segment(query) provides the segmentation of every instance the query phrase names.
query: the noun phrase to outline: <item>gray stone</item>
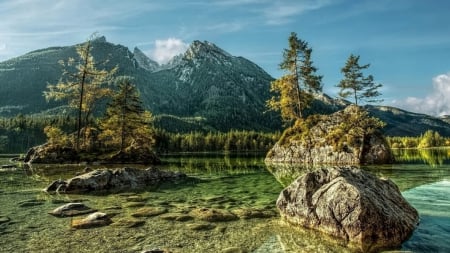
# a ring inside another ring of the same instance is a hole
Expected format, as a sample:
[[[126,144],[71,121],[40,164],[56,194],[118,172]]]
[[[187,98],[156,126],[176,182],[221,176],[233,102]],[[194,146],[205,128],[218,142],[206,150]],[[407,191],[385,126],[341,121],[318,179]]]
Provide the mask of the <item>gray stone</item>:
[[[104,226],[108,225],[112,223],[112,221],[109,216],[105,213],[99,212],[95,212],[82,219],[76,219],[72,220],[71,225],[72,228],[79,229],[86,229],[96,227]]]
[[[320,169],[310,172],[299,178],[282,191],[277,201],[277,205],[283,219],[292,224],[315,229],[345,240],[352,246],[356,247],[365,252],[399,247],[411,234],[418,224],[419,218],[417,211],[403,198],[397,186],[390,180],[379,179],[371,174],[355,167],[334,167]]]
[[[69,203],[54,209],[50,212],[48,213],[54,216],[61,217],[68,217],[87,214],[95,212],[98,211],[87,206],[82,203]]]

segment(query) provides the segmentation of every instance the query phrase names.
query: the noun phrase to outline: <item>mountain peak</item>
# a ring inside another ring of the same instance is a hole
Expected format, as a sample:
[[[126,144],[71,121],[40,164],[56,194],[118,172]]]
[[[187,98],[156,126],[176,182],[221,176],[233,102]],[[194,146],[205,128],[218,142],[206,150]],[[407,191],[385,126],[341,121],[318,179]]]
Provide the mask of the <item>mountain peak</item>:
[[[200,42],[202,41],[196,40],[192,42],[192,43],[186,52],[185,56],[188,58],[192,59],[197,58],[203,58],[206,56],[212,56],[221,58],[226,57],[232,57],[232,55],[217,46],[213,43],[206,41]]]
[[[139,66],[147,70],[151,71],[155,71],[159,69],[159,64],[151,59],[143,52],[139,49],[140,48],[135,47],[133,52],[134,56],[134,58],[137,62]]]
[[[92,42],[101,43],[106,43],[107,41],[105,36],[97,36],[99,37],[95,37],[92,41]]]

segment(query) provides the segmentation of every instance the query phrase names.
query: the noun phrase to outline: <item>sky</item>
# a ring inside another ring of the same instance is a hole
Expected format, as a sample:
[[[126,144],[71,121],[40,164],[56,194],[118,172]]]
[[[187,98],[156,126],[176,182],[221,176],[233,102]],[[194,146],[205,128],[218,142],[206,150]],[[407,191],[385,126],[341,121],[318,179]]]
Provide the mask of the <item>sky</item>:
[[[287,40],[291,32],[296,32],[299,38],[308,42],[313,51],[312,58],[319,74],[323,76],[323,91],[334,98],[339,90],[335,87],[343,77],[340,71],[350,54],[360,55],[360,65],[371,64],[364,73],[373,75],[377,83],[381,83],[382,105],[394,106],[411,111],[438,116],[450,114],[450,1],[443,0],[224,0],[12,0],[0,0],[0,62],[31,51],[52,46],[66,46],[84,42],[95,32],[106,37],[109,42],[126,46],[131,50],[136,46],[154,60],[164,63],[176,54],[183,53],[194,40],[209,41],[233,55],[247,58],[260,66],[276,79],[284,74],[278,67],[282,59],[282,52],[288,45]]]

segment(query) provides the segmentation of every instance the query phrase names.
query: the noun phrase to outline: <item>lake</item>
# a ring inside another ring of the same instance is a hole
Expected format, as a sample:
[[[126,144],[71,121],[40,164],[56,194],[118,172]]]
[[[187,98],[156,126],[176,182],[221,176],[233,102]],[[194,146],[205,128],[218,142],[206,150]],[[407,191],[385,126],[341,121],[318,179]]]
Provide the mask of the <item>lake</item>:
[[[293,179],[280,172],[280,168],[267,168],[261,155],[204,155],[162,156],[163,163],[159,168],[187,173],[191,178],[182,183],[165,184],[138,191],[98,195],[82,195],[48,194],[42,191],[51,181],[61,178],[66,179],[83,170],[86,166],[69,166],[47,165],[0,169],[0,252],[138,252],[155,249],[166,249],[177,252],[352,252],[333,238],[308,230],[291,228],[282,222],[279,217],[242,219],[224,222],[206,222],[193,219],[176,220],[167,218],[171,215],[189,214],[194,208],[211,208],[233,212],[255,209],[276,212],[275,202],[284,185]],[[403,244],[402,250],[416,252],[450,252],[450,156],[450,149],[430,150],[395,150],[398,165],[364,167],[375,175],[392,179],[400,188],[404,196],[419,212],[421,221],[411,238]],[[67,202],[82,202],[91,207],[112,215],[113,224],[104,227],[74,230],[70,228],[71,218],[57,218],[47,213]],[[134,226],[132,214],[143,206],[164,207],[168,214],[138,219],[145,223]],[[8,158],[0,158],[0,164],[9,164]]]

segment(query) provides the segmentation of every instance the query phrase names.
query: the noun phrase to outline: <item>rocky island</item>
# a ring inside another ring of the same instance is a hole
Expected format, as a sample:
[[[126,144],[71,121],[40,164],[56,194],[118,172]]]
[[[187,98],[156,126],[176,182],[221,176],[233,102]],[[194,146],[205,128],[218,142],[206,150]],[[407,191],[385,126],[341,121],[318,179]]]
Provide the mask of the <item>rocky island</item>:
[[[304,120],[297,120],[296,124],[285,131],[280,139],[268,153],[265,160],[268,163],[295,163],[313,165],[329,164],[336,165],[382,164],[388,164],[394,161],[393,155],[385,139],[379,130],[383,126],[382,122],[374,118],[368,116],[368,113],[360,107],[352,105],[345,109],[329,115],[313,115]]]

